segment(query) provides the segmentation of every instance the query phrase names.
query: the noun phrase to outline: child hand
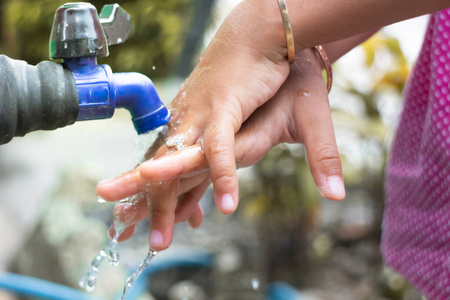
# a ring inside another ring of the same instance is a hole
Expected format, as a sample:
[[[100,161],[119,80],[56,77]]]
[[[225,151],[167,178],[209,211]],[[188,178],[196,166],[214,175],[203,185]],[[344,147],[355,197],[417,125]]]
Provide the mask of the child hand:
[[[256,163],[274,146],[281,142],[295,143],[300,142],[305,144],[311,171],[321,194],[331,200],[340,200],[345,197],[340,160],[336,145],[331,119],[326,88],[321,75],[319,62],[312,50],[304,50],[297,58],[296,63],[292,66],[290,75],[275,97],[254,112],[243,125],[235,137],[234,153],[237,165],[241,167]],[[99,184],[97,191],[99,195],[108,200],[116,201],[136,193],[149,182],[153,185],[163,182],[179,181],[179,186],[171,185],[171,189],[158,189],[162,185],[153,187],[162,198],[153,198],[152,209],[156,205],[159,212],[159,202],[168,201],[167,210],[152,222],[153,227],[166,232],[162,249],[166,248],[170,243],[173,224],[161,220],[174,220],[178,222],[188,219],[191,225],[198,226],[203,218],[202,210],[197,203],[209,184],[208,160],[200,145],[195,145],[144,163],[131,172],[122,175],[110,181]],[[121,221],[128,218],[130,226],[148,215],[147,205],[145,201],[136,207],[127,207],[125,203],[117,205],[114,213]],[[222,206],[222,211],[231,212],[236,208],[230,205],[229,210]],[[166,197],[167,192],[171,193],[171,197]],[[177,206],[177,196],[181,197]],[[137,214],[130,210],[139,210]],[[165,230],[162,223],[169,229]],[[128,217],[135,214],[135,218]]]

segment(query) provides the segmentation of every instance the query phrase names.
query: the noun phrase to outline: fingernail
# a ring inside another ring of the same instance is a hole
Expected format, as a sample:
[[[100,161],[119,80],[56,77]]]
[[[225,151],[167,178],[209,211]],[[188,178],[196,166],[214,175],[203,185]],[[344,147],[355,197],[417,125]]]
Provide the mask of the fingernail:
[[[232,210],[235,208],[235,203],[232,196],[230,194],[226,194],[222,196],[220,204],[222,209],[227,211]]]
[[[332,195],[337,198],[342,199],[345,197],[345,188],[344,183],[341,177],[339,176],[331,176],[327,178],[327,187],[328,193]]]
[[[152,230],[151,234],[150,245],[153,248],[158,248],[162,246],[163,244],[163,240],[162,233],[158,230]]]

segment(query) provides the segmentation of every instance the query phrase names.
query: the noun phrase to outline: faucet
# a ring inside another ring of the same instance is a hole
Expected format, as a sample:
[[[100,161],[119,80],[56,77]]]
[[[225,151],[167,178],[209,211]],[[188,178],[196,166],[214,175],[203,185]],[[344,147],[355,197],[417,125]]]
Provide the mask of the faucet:
[[[11,59],[4,55],[0,55],[0,145],[9,142],[14,136],[22,136],[36,130],[52,130],[72,124],[76,121],[111,118],[116,108],[125,108],[130,112],[134,126],[138,134],[144,134],[170,121],[170,113],[161,101],[151,80],[143,74],[135,73],[113,73],[109,65],[97,65],[97,57],[105,57],[109,55],[108,46],[121,43],[127,40],[131,32],[131,23],[129,14],[117,4],[105,5],[99,16],[95,7],[88,3],[66,3],[57,9],[51,33],[49,45],[51,59],[62,59],[62,64],[44,61],[35,66],[28,65],[25,61]]]
[[[117,4],[104,5],[99,16],[96,9],[91,3],[65,3],[56,11],[50,39],[50,59],[63,59],[63,65],[71,71],[74,77],[79,97],[79,110],[77,120],[84,120],[103,119],[112,117],[116,108],[125,108],[130,112],[134,126],[138,134],[146,133],[170,121],[170,114],[161,101],[151,80],[143,74],[137,73],[113,73],[109,65],[97,65],[97,57],[105,57],[109,55],[108,46],[125,42],[131,33],[131,23],[129,14]]]

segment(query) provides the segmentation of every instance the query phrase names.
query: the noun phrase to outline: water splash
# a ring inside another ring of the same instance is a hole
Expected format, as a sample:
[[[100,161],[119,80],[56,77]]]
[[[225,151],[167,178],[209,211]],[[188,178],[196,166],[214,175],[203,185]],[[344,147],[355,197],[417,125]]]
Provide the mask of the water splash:
[[[97,202],[102,204],[108,202],[106,200],[100,197],[98,197],[97,200]]]
[[[152,259],[157,253],[156,251],[152,250],[150,250],[147,255],[145,259],[143,261],[138,267],[136,271],[129,277],[128,277],[124,286],[122,295],[121,300],[125,300],[125,299],[127,295],[128,291],[136,280],[146,268]]]
[[[110,266],[118,267],[120,263],[120,256],[118,248],[118,240],[120,236],[125,230],[128,226],[126,224],[115,218],[114,223],[115,236],[110,239],[108,243],[97,255],[93,260],[86,274],[79,282],[79,286],[83,289],[89,292],[93,291],[96,287],[99,270],[102,263],[107,259]],[[128,197],[120,201],[121,202],[129,203],[130,205],[134,205],[144,197],[146,198],[147,190],[143,191],[130,197]],[[98,198],[99,202],[104,199]]]
[[[136,205],[142,199],[147,197],[147,194],[148,190],[146,187],[146,189],[132,196],[126,198],[119,201],[121,203],[128,203],[132,205]]]
[[[79,282],[79,286],[83,289],[89,292],[93,291],[95,289],[100,266],[107,258],[109,265],[116,267],[120,264],[120,257],[118,247],[118,240],[120,236],[125,230],[127,228],[126,224],[116,219],[114,221],[115,236],[110,239],[108,243],[97,255],[93,260],[86,274]],[[164,125],[146,134],[138,135],[135,145],[136,155],[139,164],[144,161],[146,152],[155,142],[160,134],[164,134],[168,129],[168,125]],[[122,299],[125,299],[128,290],[134,282],[148,265],[151,259],[156,255],[157,251],[150,250],[147,256],[134,273],[127,280],[123,292]],[[128,203],[131,205],[136,205],[143,197],[147,197],[147,189],[130,197],[128,197],[120,201],[122,203]],[[106,201],[100,197],[96,200],[100,203],[105,203]]]
[[[79,280],[79,286],[83,289],[89,292],[93,291],[95,289],[100,266],[106,258],[107,258],[110,265],[114,266],[118,266],[120,262],[119,252],[117,247],[118,245],[118,239],[125,229],[125,226],[120,226],[118,223],[118,227],[114,227],[116,232],[114,237],[110,239],[108,243],[97,255],[93,260],[85,276]]]
[[[167,129],[167,125],[163,125],[156,129],[145,134],[138,135],[136,138],[135,143],[135,149],[137,160],[137,164],[138,164],[142,163],[145,159],[145,155],[149,148],[154,144],[160,133],[166,131]]]
[[[120,262],[120,257],[118,249],[118,237],[121,235],[116,233],[115,237],[112,239],[111,239],[109,244],[108,245],[108,251],[109,249],[108,256],[108,261],[109,265],[116,267],[119,266]]]
[[[79,282],[79,286],[83,289],[89,292],[93,291],[95,288],[97,282],[97,278],[99,270],[99,267],[101,263],[106,257],[106,252],[102,249],[97,256],[96,256],[92,262],[90,267],[85,277],[81,278]]]

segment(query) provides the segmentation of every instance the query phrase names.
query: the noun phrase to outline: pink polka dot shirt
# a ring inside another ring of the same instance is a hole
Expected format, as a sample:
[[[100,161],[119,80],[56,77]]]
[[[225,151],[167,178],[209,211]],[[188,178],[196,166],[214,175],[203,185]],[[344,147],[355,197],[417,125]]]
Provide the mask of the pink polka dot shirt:
[[[430,299],[450,299],[450,8],[431,15],[424,43],[418,60],[404,92],[404,107],[393,145],[388,170],[386,187],[387,195],[386,207],[383,224],[382,250],[386,263],[399,272]]]

